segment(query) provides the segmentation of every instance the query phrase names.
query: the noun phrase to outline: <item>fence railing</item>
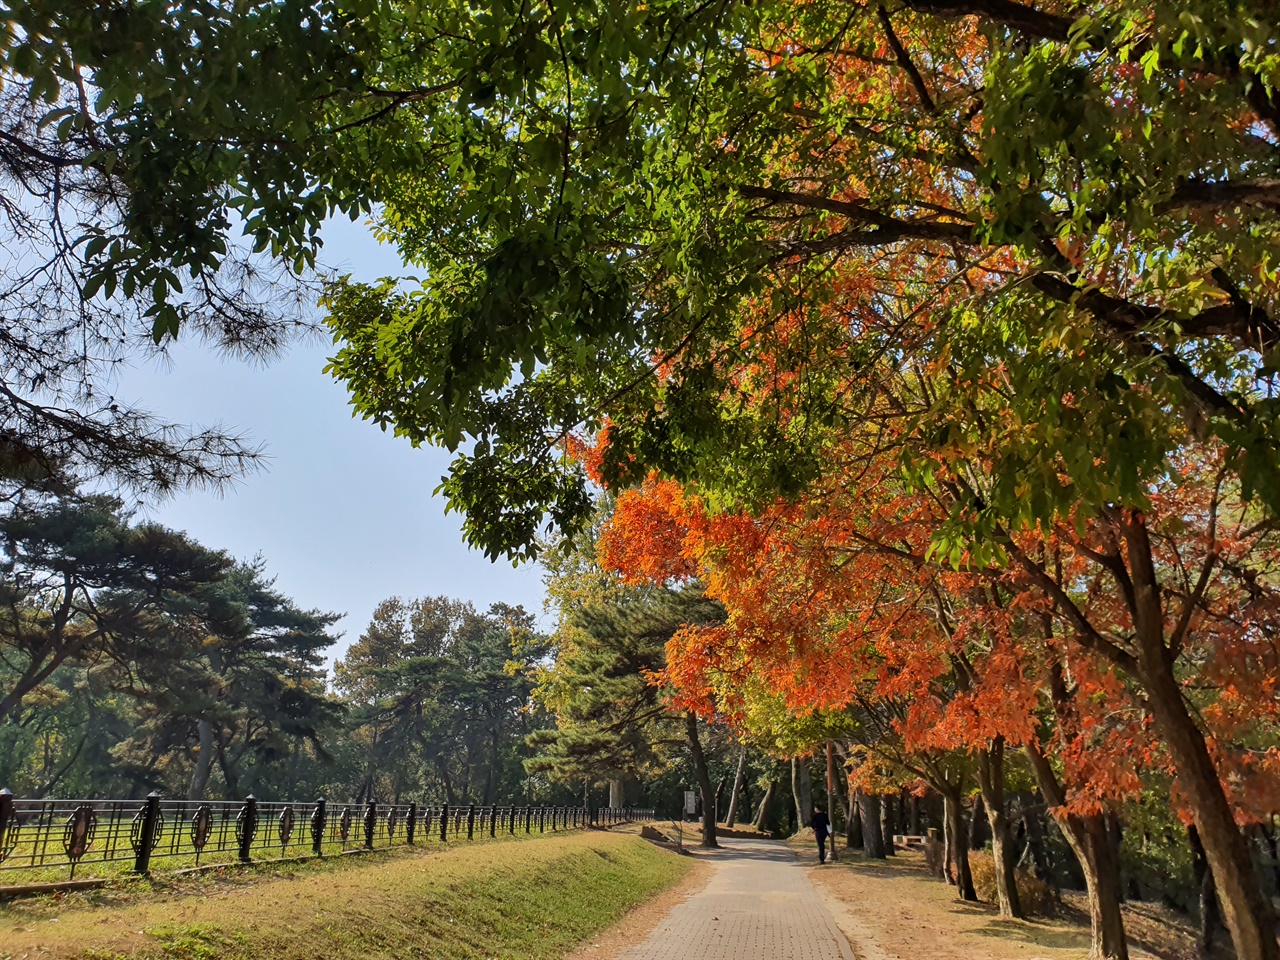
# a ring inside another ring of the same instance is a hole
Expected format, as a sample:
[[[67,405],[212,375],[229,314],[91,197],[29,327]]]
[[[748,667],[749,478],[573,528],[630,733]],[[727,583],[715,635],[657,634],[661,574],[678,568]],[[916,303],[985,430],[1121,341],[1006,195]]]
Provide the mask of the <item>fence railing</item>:
[[[453,840],[563,831],[654,819],[650,809],[515,805],[428,805],[415,803],[336,803],[321,799],[309,802],[265,802],[250,796],[241,801],[196,801],[164,799],[156,792],[141,800],[21,800],[0,789],[0,889],[16,871],[39,871],[55,874],[41,879],[74,879],[78,867],[118,864],[125,871],[146,875],[154,868],[177,869],[219,863],[306,857]]]

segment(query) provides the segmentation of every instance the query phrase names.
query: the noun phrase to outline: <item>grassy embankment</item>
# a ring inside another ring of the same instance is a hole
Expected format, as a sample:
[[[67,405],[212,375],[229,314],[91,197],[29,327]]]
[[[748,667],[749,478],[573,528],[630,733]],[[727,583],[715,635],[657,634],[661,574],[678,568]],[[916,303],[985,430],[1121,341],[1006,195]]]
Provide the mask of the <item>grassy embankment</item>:
[[[113,960],[126,957],[160,960],[366,960],[419,957],[435,960],[531,960],[556,958],[593,933],[619,919],[631,907],[683,877],[689,863],[633,836],[593,832],[491,843],[441,851],[401,850],[362,858],[344,858],[138,885],[91,894],[17,902],[0,908],[0,959]]]

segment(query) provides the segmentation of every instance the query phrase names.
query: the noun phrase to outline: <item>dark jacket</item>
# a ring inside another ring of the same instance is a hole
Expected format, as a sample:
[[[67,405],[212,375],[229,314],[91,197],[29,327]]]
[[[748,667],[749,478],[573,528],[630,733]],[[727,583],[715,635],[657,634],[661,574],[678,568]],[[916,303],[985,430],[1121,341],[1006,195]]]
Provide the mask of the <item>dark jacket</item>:
[[[810,825],[817,836],[827,836],[830,832],[830,824],[827,815],[823,812],[818,812],[814,814]]]

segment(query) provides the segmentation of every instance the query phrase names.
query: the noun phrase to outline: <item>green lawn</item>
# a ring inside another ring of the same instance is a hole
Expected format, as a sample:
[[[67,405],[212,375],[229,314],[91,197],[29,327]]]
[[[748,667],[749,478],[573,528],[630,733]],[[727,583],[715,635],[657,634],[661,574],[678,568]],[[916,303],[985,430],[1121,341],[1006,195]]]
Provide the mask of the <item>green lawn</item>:
[[[346,858],[142,886],[99,894],[16,902],[0,910],[0,958],[31,957],[106,960],[127,957],[161,960],[373,960],[413,957],[434,960],[552,960],[623,915],[629,908],[684,877],[689,862],[632,836],[593,831],[554,837],[490,842],[447,850],[405,850],[363,858]]]

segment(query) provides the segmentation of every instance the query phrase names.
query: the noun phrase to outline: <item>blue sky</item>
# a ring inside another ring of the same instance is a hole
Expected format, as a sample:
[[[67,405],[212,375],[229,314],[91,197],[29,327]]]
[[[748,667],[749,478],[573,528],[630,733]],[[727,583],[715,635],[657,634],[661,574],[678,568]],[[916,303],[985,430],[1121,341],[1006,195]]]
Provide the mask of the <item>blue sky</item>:
[[[457,515],[444,515],[444,502],[431,494],[449,465],[448,451],[413,447],[370,423],[352,417],[345,388],[321,372],[334,347],[323,341],[294,345],[286,356],[265,367],[220,358],[206,348],[180,343],[171,351],[172,363],[139,362],[121,376],[113,393],[176,423],[223,426],[265,445],[269,459],[265,470],[249,476],[223,495],[195,491],[148,508],[149,517],[244,559],[262,553],[280,588],[303,606],[344,612],[342,647],[357,638],[377,603],[385,597],[442,594],[469,599],[482,609],[492,602],[520,603],[536,614],[542,613],[542,572],[537,566],[490,562],[463,544]],[[377,243],[363,224],[335,221],[326,226],[323,262],[364,280],[399,273],[397,252]]]

